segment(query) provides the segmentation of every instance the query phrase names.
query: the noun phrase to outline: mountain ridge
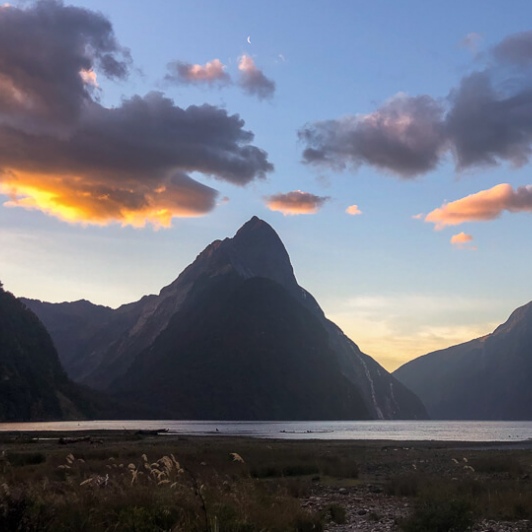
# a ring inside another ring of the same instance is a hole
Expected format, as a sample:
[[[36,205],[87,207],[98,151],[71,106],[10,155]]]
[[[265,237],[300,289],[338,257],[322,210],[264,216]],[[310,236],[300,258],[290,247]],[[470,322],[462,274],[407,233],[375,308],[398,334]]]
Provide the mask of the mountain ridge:
[[[496,328],[492,333],[451,347],[426,354],[403,365],[394,372],[394,376],[418,395],[425,405],[430,416],[435,419],[521,420],[532,419],[532,394],[529,383],[532,378],[532,301],[513,311],[507,320]]]
[[[323,346],[319,361],[327,355],[336,369],[335,378],[342,389],[344,396],[343,405],[348,404],[350,394],[360,394],[365,408],[352,408],[353,415],[362,415],[366,418],[423,418],[427,415],[418,399],[372,359],[366,355],[333,323],[327,319],[313,296],[298,284],[287,252],[280,238],[270,225],[254,216],[240,228],[233,237],[215,241],[206,247],[178,277],[155,296],[151,296],[117,309],[105,325],[77,349],[84,366],[77,376],[85,384],[105,390],[119,389],[142,395],[141,390],[149,363],[141,371],[139,360],[144,357],[164,359],[174,373],[174,380],[179,380],[183,372],[194,372],[195,362],[185,353],[196,352],[202,357],[196,346],[206,341],[202,335],[209,335],[209,327],[197,327],[211,315],[210,328],[216,329],[225,342],[224,357],[244,356],[239,345],[230,340],[223,329],[219,329],[216,320],[227,322],[237,337],[251,349],[261,352],[260,338],[240,333],[234,324],[248,320],[232,303],[233,298],[240,298],[244,307],[248,304],[242,286],[257,287],[256,283],[245,284],[252,279],[265,279],[278,300],[271,300],[258,289],[250,292],[258,304],[276,307],[278,314],[284,313],[280,300],[292,309],[294,316],[286,316],[294,325],[293,331],[283,329],[265,309],[248,307],[262,320],[269,314],[272,323],[264,322],[263,326],[273,334],[277,327],[284,332],[277,338],[273,338],[268,356],[273,357],[278,349],[288,357],[300,355],[292,350],[294,345],[301,345],[309,357],[314,355],[312,346],[296,335],[313,334],[303,323],[312,321],[327,341]],[[276,367],[269,365],[267,356],[261,361],[271,378],[276,374]],[[169,382],[165,392],[177,406],[177,394]],[[268,416],[267,399],[271,394],[265,389],[262,399],[263,415]],[[219,347],[211,338],[204,349],[214,354]],[[220,296],[232,314],[226,317],[223,305],[217,303]],[[311,385],[301,385],[301,394],[311,394]],[[172,362],[177,356],[189,366],[177,366]],[[190,322],[187,312],[194,310],[197,322]],[[344,419],[349,417],[342,409],[338,403],[337,413]],[[127,385],[128,379],[139,387],[136,391]],[[179,326],[184,322],[190,323],[188,331]],[[193,374],[198,381],[206,380],[199,374]],[[161,382],[168,378],[163,374],[159,375]],[[192,339],[190,329],[197,331]],[[323,401],[328,399],[322,389]],[[218,367],[221,376],[224,368]],[[224,415],[232,416],[228,410]],[[293,409],[294,416],[299,410]]]

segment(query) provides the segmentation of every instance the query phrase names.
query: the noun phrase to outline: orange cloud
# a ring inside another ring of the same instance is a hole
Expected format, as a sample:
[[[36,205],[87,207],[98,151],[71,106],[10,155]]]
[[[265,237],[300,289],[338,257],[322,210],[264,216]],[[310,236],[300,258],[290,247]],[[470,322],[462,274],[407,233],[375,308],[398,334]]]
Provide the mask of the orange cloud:
[[[7,207],[20,207],[32,210],[39,210],[67,222],[102,226],[111,223],[119,223],[123,226],[129,225],[138,228],[151,224],[154,228],[169,227],[173,217],[191,217],[205,214],[214,208],[217,192],[195,181],[186,175],[178,173],[160,183],[157,187],[149,186],[132,180],[128,183],[118,184],[104,184],[88,175],[81,177],[44,175],[35,173],[9,172],[8,177],[0,181],[0,193],[8,195],[10,199],[3,205]]]
[[[350,215],[361,215],[362,213],[362,212],[356,204],[355,204],[348,207],[345,212]]]
[[[298,190],[282,194],[276,194],[265,198],[267,207],[271,210],[280,212],[286,215],[315,214],[330,198],[319,196]]]
[[[97,87],[99,86],[97,80],[97,74],[92,70],[80,69],[79,74],[83,82],[87,85],[94,86],[92,87]]]
[[[473,238],[472,236],[463,232],[460,232],[460,233],[453,235],[450,240],[451,244],[459,248],[465,248],[471,241],[472,243]],[[472,247],[468,249],[477,249]]]
[[[504,183],[495,186],[490,189],[481,191],[450,203],[446,203],[429,213],[425,218],[426,222],[434,223],[437,230],[441,229],[447,226],[459,225],[465,222],[478,221],[486,221],[498,218],[504,210],[511,212],[532,211],[532,185],[519,187],[515,190],[508,184]]]

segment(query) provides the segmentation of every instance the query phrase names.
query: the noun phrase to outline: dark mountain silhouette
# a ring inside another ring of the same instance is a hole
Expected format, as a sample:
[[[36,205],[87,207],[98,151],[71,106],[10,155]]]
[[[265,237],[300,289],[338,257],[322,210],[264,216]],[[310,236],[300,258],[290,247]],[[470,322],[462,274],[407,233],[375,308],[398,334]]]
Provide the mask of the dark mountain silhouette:
[[[425,418],[426,413],[418,398],[349,340],[335,324],[327,320],[314,298],[297,284],[287,252],[275,231],[263,221],[253,216],[232,238],[212,242],[179,277],[156,296],[148,296],[137,302],[112,310],[81,302],[56,305],[26,300],[48,327],[60,350],[60,355],[73,378],[96,388],[109,391],[156,408],[160,417],[232,419],[400,419]]]
[[[4,290],[0,283],[0,421],[20,421],[74,419],[80,419],[100,413],[91,392],[81,388],[70,380],[62,368],[56,351],[50,336],[36,315],[10,293]]]
[[[532,420],[532,388],[530,384],[532,377],[532,302],[515,310],[507,321],[489,335],[458,345],[422,356],[402,366],[394,372],[394,376],[415,392],[423,401],[431,417],[435,419],[519,420]]]

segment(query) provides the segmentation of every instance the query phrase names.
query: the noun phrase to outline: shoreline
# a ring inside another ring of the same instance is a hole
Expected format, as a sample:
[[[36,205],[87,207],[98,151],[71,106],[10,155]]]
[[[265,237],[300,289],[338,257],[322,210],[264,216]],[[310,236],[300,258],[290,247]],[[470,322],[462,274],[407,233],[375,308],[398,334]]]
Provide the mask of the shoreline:
[[[89,429],[69,430],[0,430],[0,443],[11,438],[29,438],[35,441],[51,441],[70,437],[82,439],[87,437],[113,439],[129,439],[133,437],[152,437],[170,443],[174,441],[206,441],[227,440],[260,442],[325,444],[352,445],[358,447],[373,447],[385,449],[389,447],[441,449],[500,450],[525,450],[532,449],[532,439],[516,440],[485,440],[439,440],[433,439],[423,440],[413,439],[409,440],[399,439],[354,439],[350,438],[340,439],[310,438],[307,433],[304,438],[288,438],[258,435],[226,434],[222,432],[203,433],[169,432],[165,429],[156,430],[108,429],[101,429],[93,430]]]

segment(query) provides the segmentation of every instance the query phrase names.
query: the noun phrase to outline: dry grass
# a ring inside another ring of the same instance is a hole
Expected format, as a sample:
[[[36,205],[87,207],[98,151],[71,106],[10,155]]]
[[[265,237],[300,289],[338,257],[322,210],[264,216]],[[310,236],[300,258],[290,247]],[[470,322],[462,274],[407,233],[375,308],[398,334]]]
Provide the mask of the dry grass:
[[[137,531],[141,532],[184,530],[190,531],[321,530],[321,516],[303,511],[289,484],[280,479],[275,484],[253,478],[249,470],[257,465],[248,463],[248,456],[254,455],[247,443],[236,449],[233,443],[220,441],[215,445],[208,441],[199,444],[178,440],[168,444],[162,439],[148,438],[144,441],[109,441],[98,447],[82,444],[59,447],[51,443],[40,445],[38,452],[30,448],[36,445],[26,441],[17,451],[7,452],[3,470],[0,474],[0,530],[49,531]]]
[[[41,531],[119,532],[204,531],[320,531],[327,521],[343,522],[346,518],[344,503],[304,511],[300,503],[318,490],[334,491],[346,486],[351,489],[370,484],[384,490],[390,499],[408,497],[414,510],[410,520],[403,522],[405,530],[422,530],[437,521],[444,527],[453,514],[462,524],[482,518],[503,519],[532,519],[532,461],[529,452],[492,451],[468,453],[467,457],[453,453],[452,449],[422,446],[394,448],[376,443],[270,441],[215,437],[209,438],[137,437],[130,434],[99,434],[95,441],[103,440],[97,445],[84,442],[59,446],[56,440],[35,441],[29,438],[9,439],[4,435],[0,445],[0,530]]]

